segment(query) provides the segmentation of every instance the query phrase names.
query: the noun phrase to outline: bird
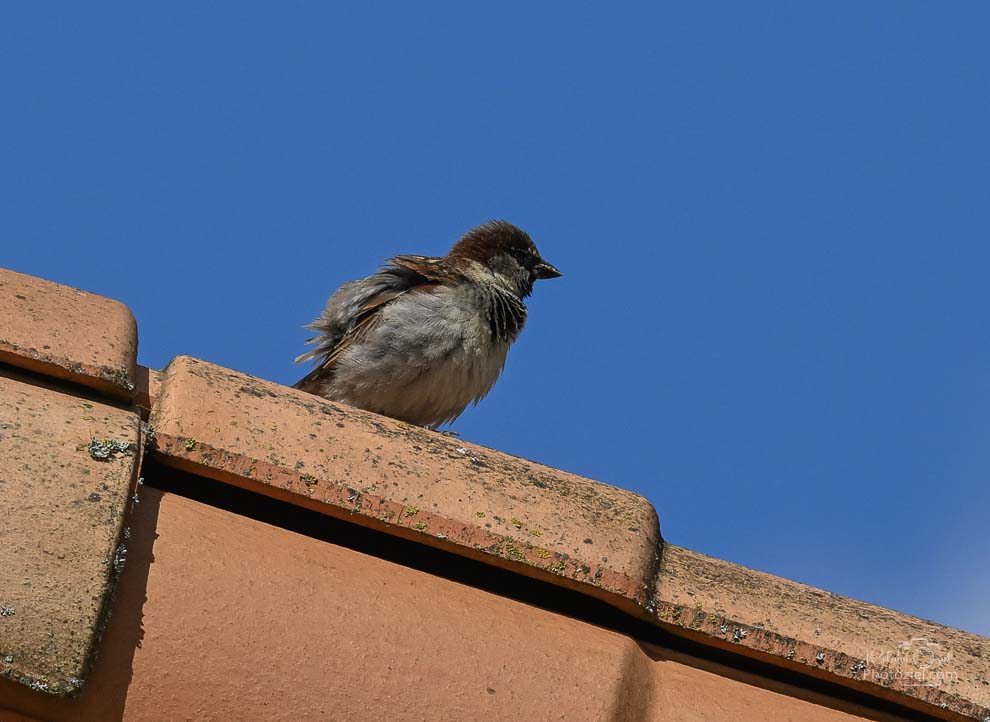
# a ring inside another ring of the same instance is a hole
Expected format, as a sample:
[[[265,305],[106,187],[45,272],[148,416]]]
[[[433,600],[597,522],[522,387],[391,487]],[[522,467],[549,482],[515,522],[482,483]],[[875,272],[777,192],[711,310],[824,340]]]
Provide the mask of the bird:
[[[307,341],[316,346],[296,359],[296,363],[315,361],[315,367],[293,387],[335,401],[434,430],[457,419],[470,403],[477,404],[493,387],[505,364],[508,350],[523,328],[528,314],[524,299],[531,295],[535,281],[560,277],[562,273],[543,258],[528,233],[505,220],[491,220],[464,233],[445,256],[395,255],[375,275],[342,284],[330,297],[319,317],[305,327],[318,334]]]

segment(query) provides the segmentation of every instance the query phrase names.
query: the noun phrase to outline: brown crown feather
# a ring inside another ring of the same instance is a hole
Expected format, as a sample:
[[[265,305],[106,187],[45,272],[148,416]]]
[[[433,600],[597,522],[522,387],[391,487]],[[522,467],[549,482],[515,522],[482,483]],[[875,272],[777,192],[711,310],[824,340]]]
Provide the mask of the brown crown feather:
[[[513,249],[535,251],[535,244],[527,233],[509,222],[502,220],[492,220],[476,227],[465,233],[455,244],[447,256],[471,259],[486,264],[496,255],[500,252]]]

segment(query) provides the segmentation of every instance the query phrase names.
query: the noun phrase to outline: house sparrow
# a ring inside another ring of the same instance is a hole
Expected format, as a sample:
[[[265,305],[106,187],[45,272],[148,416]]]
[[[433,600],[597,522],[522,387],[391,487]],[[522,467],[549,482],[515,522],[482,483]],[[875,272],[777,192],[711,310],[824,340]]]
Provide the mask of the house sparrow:
[[[506,221],[490,221],[465,233],[444,257],[402,255],[391,258],[387,266],[372,276],[343,284],[330,298],[320,317],[306,327],[317,332],[315,348],[297,358],[296,363],[315,359],[318,365],[293,387],[333,400],[434,429],[457,418],[471,402],[478,403],[491,389],[504,365],[508,349],[523,327],[528,313],[523,299],[531,293],[535,280],[562,276],[555,267],[543,260],[529,235]]]

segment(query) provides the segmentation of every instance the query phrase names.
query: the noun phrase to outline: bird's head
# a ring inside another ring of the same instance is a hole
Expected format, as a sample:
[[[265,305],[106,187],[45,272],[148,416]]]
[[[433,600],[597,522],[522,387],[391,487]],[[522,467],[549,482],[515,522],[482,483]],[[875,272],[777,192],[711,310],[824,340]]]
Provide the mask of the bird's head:
[[[542,258],[537,248],[528,234],[507,221],[489,221],[465,233],[448,253],[449,257],[473,260],[488,268],[492,273],[501,276],[520,297],[526,297],[531,293],[535,280],[561,277],[561,272]]]

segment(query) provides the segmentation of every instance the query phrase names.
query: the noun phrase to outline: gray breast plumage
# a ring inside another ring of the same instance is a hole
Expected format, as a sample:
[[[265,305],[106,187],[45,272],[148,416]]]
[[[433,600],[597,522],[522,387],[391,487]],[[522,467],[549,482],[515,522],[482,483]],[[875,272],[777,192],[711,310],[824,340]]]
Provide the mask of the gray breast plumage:
[[[334,361],[332,372],[322,379],[319,393],[328,398],[420,425],[437,427],[454,419],[472,402],[476,403],[489,392],[503,368],[509,347],[525,323],[526,307],[520,299],[510,292],[492,284],[483,285],[466,281],[462,283],[415,288],[396,296],[380,309],[379,315],[357,342],[349,344]]]

